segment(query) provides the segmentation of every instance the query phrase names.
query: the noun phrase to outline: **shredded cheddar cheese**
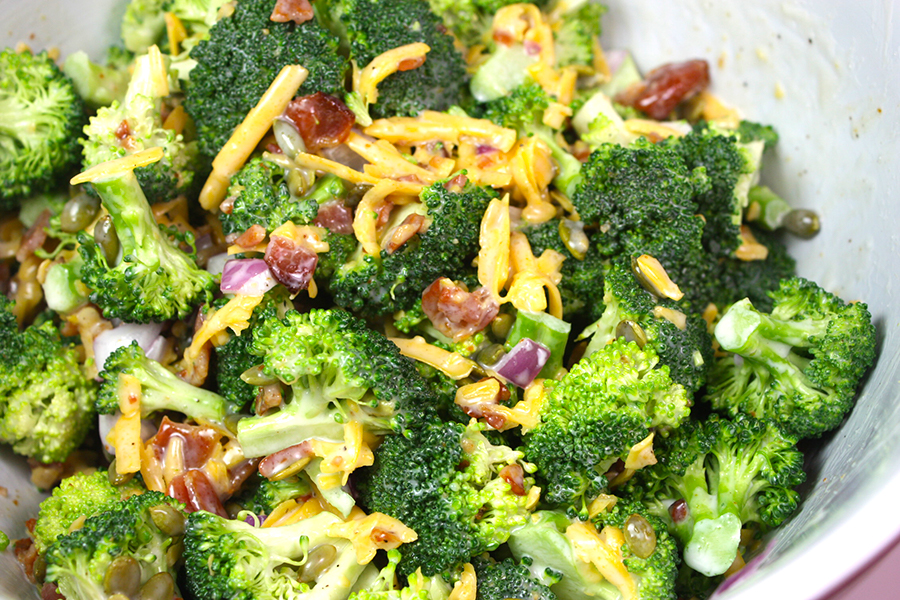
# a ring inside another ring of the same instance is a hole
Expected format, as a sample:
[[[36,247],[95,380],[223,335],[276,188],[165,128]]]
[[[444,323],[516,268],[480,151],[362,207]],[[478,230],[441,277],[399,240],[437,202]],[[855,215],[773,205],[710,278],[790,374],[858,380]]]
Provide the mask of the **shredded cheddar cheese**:
[[[377,56],[361,70],[354,70],[353,77],[353,91],[358,94],[360,98],[366,106],[377,103],[378,97],[377,85],[390,75],[400,70],[401,65],[406,62],[413,62],[424,61],[426,54],[430,51],[430,47],[424,43],[419,42],[397,47],[387,51]]]
[[[422,336],[416,336],[412,339],[398,338],[387,338],[399,348],[401,354],[408,357],[436,368],[452,379],[457,380],[467,377],[477,364],[455,352],[449,352],[438,347],[427,343]]]
[[[461,137],[467,136],[483,140],[486,144],[505,152],[511,150],[516,141],[517,135],[514,130],[500,127],[488,120],[449,114],[433,111],[424,111],[416,117],[396,117],[376,120],[363,131],[368,135],[394,143],[418,143],[436,141],[458,144]]]
[[[331,537],[346,539],[350,541],[354,549],[359,564],[364,565],[372,561],[379,549],[389,550],[394,549],[405,543],[409,543],[418,539],[417,533],[396,519],[385,514],[376,512],[359,519],[352,519],[346,522],[332,524],[327,527],[326,534]]]
[[[561,278],[557,271],[547,272],[543,270],[551,267],[558,269],[562,262],[562,255],[549,249],[543,253],[541,262],[534,257],[526,236],[520,232],[513,232],[510,237],[510,254],[513,276],[506,299],[518,309],[539,312],[546,310],[554,317],[562,318],[562,300],[556,284]]]
[[[381,180],[367,192],[360,201],[356,209],[353,224],[354,233],[364,252],[372,256],[379,256],[381,249],[378,239],[377,225],[378,211],[392,194],[417,195],[422,188],[414,184],[387,179]]]
[[[116,451],[116,470],[119,475],[138,473],[141,469],[141,451],[142,447],[141,430],[141,412],[140,408],[141,392],[141,384],[137,378],[122,372],[119,376],[118,396],[121,415],[110,433],[111,443]]]
[[[655,434],[651,432],[647,437],[633,446],[630,450],[625,462],[625,469],[636,470],[648,466],[656,464],[657,460],[653,451],[653,440]]]
[[[576,522],[568,527],[565,534],[572,544],[575,556],[579,561],[587,565],[593,565],[601,575],[618,589],[622,596],[623,600],[637,600],[637,583],[624,565],[621,548],[624,544],[624,537],[621,531],[613,527],[605,526],[600,534],[590,522]]]
[[[592,518],[614,507],[618,500],[617,496],[609,494],[600,494],[594,500],[593,499],[588,507],[589,517]]]
[[[471,563],[466,563],[459,580],[455,583],[453,588],[447,600],[475,600],[477,587],[477,579],[475,571]]]
[[[351,132],[346,144],[354,151],[370,163],[364,166],[364,172],[369,175],[381,179],[407,177],[413,177],[423,183],[433,183],[438,180],[437,175],[412,162],[402,155],[390,142],[383,140],[371,140],[355,132]]]
[[[158,162],[164,155],[163,149],[159,147],[152,147],[139,152],[94,166],[74,177],[70,181],[71,186],[108,179],[132,171],[137,168]]]
[[[190,346],[185,350],[184,359],[187,369],[191,369],[195,359],[199,356],[202,347],[207,341],[214,340],[216,335],[229,327],[237,336],[249,326],[249,320],[255,307],[261,302],[263,296],[251,296],[238,294],[225,305],[206,318],[200,329],[194,336]]]
[[[509,276],[510,246],[510,231],[509,196],[505,195],[502,199],[492,199],[482,218],[480,232],[477,274],[478,280],[481,285],[490,291],[495,300],[501,301],[500,292],[504,287]]]

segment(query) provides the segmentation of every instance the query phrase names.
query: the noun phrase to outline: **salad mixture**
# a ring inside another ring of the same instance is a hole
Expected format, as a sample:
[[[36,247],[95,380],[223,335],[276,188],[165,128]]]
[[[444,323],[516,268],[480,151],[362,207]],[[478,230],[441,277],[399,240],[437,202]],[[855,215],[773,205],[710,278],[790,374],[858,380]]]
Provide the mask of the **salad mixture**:
[[[121,42],[98,64],[81,51],[65,57],[21,47],[0,52],[0,440],[30,461],[35,486],[50,491],[13,551],[46,600],[263,600],[649,600],[705,597],[763,548],[766,534],[796,511],[805,474],[799,443],[836,428],[852,406],[859,381],[874,359],[875,333],[865,303],[844,301],[795,273],[781,236],[811,237],[819,230],[816,213],[792,207],[759,180],[762,158],[779,140],[773,127],[748,121],[709,91],[709,67],[701,58],[640,70],[627,51],[602,48],[599,37],[605,6],[584,0],[513,3],[506,0],[131,0],[121,25]]]

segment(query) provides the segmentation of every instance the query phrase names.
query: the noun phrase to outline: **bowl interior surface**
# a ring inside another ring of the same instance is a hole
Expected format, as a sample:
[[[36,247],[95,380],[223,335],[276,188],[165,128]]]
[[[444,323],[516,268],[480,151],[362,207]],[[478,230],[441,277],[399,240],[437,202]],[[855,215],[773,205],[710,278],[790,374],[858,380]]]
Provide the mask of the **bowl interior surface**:
[[[643,71],[665,62],[704,57],[712,67],[713,91],[748,118],[775,125],[782,139],[766,160],[763,180],[795,206],[813,208],[821,214],[822,232],[811,241],[792,243],[799,273],[848,300],[866,301],[879,332],[879,359],[864,385],[858,404],[841,429],[817,443],[808,460],[810,476],[801,510],[769,540],[763,553],[716,594],[723,600],[776,597],[806,600],[823,597],[883,551],[900,534],[900,512],[894,507],[900,491],[900,405],[894,402],[900,350],[900,304],[894,303],[894,257],[900,256],[894,223],[900,216],[900,77],[900,24],[890,0],[862,2],[795,0],[757,0],[750,2],[607,0],[603,48],[629,48]],[[65,54],[82,48],[98,59],[108,44],[115,43],[124,2],[117,0],[77,0],[25,3],[20,0],[0,0],[5,25],[0,34],[4,47],[24,41],[36,50],[56,46]],[[0,528],[14,539],[25,536],[24,521],[34,516],[40,496],[29,483],[26,464],[5,449],[0,452],[0,484],[8,489],[8,497],[0,497]],[[0,597],[19,598],[36,591],[27,584],[10,550],[0,554]]]

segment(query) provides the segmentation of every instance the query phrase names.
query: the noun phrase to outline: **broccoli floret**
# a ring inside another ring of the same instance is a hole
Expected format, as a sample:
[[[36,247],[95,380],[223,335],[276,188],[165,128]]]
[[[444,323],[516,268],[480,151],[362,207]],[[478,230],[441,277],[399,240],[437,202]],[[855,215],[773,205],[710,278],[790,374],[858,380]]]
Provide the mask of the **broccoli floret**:
[[[350,418],[359,420],[374,433],[385,433],[392,430],[394,419],[402,412],[417,411],[433,402],[429,388],[412,361],[402,356],[396,346],[381,334],[368,328],[365,322],[340,309],[315,309],[305,313],[289,311],[283,319],[271,318],[255,328],[250,352],[260,358],[263,374],[291,387],[283,408],[275,413],[245,418],[239,422],[237,436],[246,457],[267,455],[312,438],[343,440],[343,422]]]
[[[690,312],[686,313],[673,301],[655,297],[640,286],[629,265],[620,260],[614,260],[605,273],[603,301],[605,307],[601,317],[581,334],[581,338],[590,337],[590,342],[585,351],[585,356],[589,356],[617,337],[640,340],[641,344],[652,349],[659,358],[660,364],[668,367],[672,380],[681,385],[691,394],[695,393],[705,384],[709,367],[713,361],[713,349],[706,322],[698,314]]]
[[[650,428],[676,428],[687,418],[691,401],[683,387],[673,382],[666,366],[657,367],[659,359],[650,346],[641,350],[636,343],[618,339],[576,363],[559,383],[546,382],[547,391],[539,412],[540,423],[525,436],[525,457],[537,465],[540,477],[545,481],[543,499],[550,504],[572,509],[579,514],[586,513],[588,502],[605,488],[607,482],[604,474],[615,461],[626,456],[632,447],[650,434]]]
[[[673,140],[672,146],[681,156],[689,170],[703,168],[710,184],[708,188],[693,197],[705,221],[703,236],[704,247],[715,256],[728,256],[741,244],[740,226],[743,212],[748,204],[748,193],[751,186],[758,177],[763,148],[763,142],[742,143],[732,132],[720,129],[705,123],[700,123],[687,135]]]
[[[579,179],[582,163],[557,142],[554,130],[542,122],[543,114],[551,99],[543,89],[529,78],[526,82],[512,90],[509,94],[492,100],[479,107],[478,116],[485,118],[503,127],[517,130],[520,138],[535,136],[550,149],[551,155],[557,166],[557,172],[553,180],[556,187],[568,197],[572,197]],[[582,220],[588,220],[582,215]]]
[[[549,587],[559,600],[587,600],[591,598],[606,600],[618,600],[629,597],[644,600],[673,599],[675,580],[679,558],[675,542],[668,534],[665,524],[637,502],[631,502],[620,498],[612,508],[598,514],[591,523],[572,520],[560,511],[538,511],[527,525],[515,531],[509,541],[510,549],[517,560],[526,565],[534,577]],[[655,531],[656,546],[633,548],[624,534],[627,522],[636,520]],[[606,574],[615,573],[615,581],[599,575],[601,567]],[[605,546],[611,550],[607,554],[592,549]],[[613,545],[619,546],[618,550],[612,551]]]
[[[327,282],[342,267],[346,264],[357,250],[358,246],[357,240],[355,236],[351,234],[342,234],[329,232],[323,240],[329,244],[329,250],[318,255],[318,262],[314,274],[317,277],[323,278]]]
[[[122,102],[114,101],[110,106],[101,108],[84,129],[85,139],[79,141],[83,146],[83,165],[85,169],[153,147],[161,147],[164,151],[164,158],[152,164],[136,168],[134,172],[146,197],[151,204],[170,200],[180,194],[192,195],[201,181],[195,174],[200,168],[196,142],[186,142],[181,134],[163,126],[162,102],[154,79],[162,73],[155,74],[150,55],[142,55],[135,60],[134,69],[126,94]]]
[[[755,141],[763,141],[766,150],[773,148],[777,143],[779,139],[779,135],[772,125],[767,125],[745,120],[742,120],[739,124],[738,128],[736,132],[741,142],[746,144]]]
[[[100,65],[92,62],[86,52],[80,51],[72,53],[67,56],[63,66],[63,72],[70,77],[77,92],[83,99],[86,105],[94,109],[104,106],[108,106],[114,102],[121,102],[125,96],[130,78],[127,68],[132,57],[124,58],[125,52],[116,47],[112,47],[105,65]]]
[[[751,226],[750,229],[757,242],[767,247],[768,254],[765,260],[746,261],[729,257],[711,264],[711,272],[708,299],[723,308],[747,297],[758,310],[768,312],[772,311],[773,303],[770,292],[777,290],[782,280],[793,277],[795,273],[796,261],[789,255],[785,244],[780,241],[776,234],[756,229]]]
[[[190,58],[198,62],[190,73],[190,84],[187,88],[185,106],[195,123],[201,152],[208,157],[214,157],[226,142],[234,129],[255,105],[283,67],[294,64],[303,65],[310,73],[297,94],[302,95],[320,91],[341,97],[348,63],[338,52],[339,40],[325,30],[314,20],[298,25],[292,22],[280,23],[269,20],[276,0],[242,0],[230,16],[221,19],[209,30],[209,37],[196,45],[190,52]]]
[[[816,437],[838,426],[852,406],[859,380],[875,359],[876,332],[866,305],[860,302],[849,304],[810,281],[798,277],[782,281],[778,290],[770,294],[774,304],[771,314],[761,313],[746,299],[731,306],[716,325],[715,336],[722,349],[733,354],[718,360],[710,371],[707,398],[716,409],[731,415],[746,413],[758,418],[771,418],[799,438]]]
[[[157,411],[166,410],[179,412],[199,422],[224,427],[224,421],[227,414],[227,406],[224,398],[212,392],[194,386],[182,380],[155,360],[147,359],[136,340],[129,345],[121,347],[112,352],[106,360],[100,375],[103,380],[96,397],[96,409],[99,414],[113,414],[119,407],[119,390],[122,385],[122,375],[129,375],[136,378],[140,383],[141,387],[140,405],[142,417],[146,417]]]
[[[0,210],[11,210],[18,205],[20,199],[48,190],[66,173],[77,166],[77,139],[86,120],[83,104],[70,79],[63,74],[46,52],[35,55],[28,51],[18,53],[8,48],[0,51]]]
[[[374,581],[365,588],[351,594],[349,600],[446,600],[451,592],[450,587],[440,575],[426,577],[420,573],[414,573],[409,576],[407,585],[397,590],[396,578],[396,570],[402,556],[399,550],[394,549],[387,552],[388,564],[381,569]],[[479,589],[481,584],[479,579],[478,585]]]
[[[166,24],[164,14],[170,0],[130,0],[126,8],[121,25],[121,36],[126,49],[137,54],[145,53],[151,45],[159,43],[165,35]]]
[[[511,558],[498,562],[486,555],[473,558],[471,562],[475,571],[477,584],[476,600],[504,600],[508,599],[523,600],[557,600],[556,594],[547,586],[534,577],[528,569]]]
[[[70,526],[77,520],[83,517],[90,517],[110,509],[129,497],[146,491],[135,478],[118,487],[111,484],[107,472],[100,470],[90,474],[78,473],[62,480],[59,486],[53,490],[52,495],[41,503],[33,534],[35,545],[39,553],[43,553],[56,539],[69,533]]]
[[[247,600],[278,599],[289,600],[311,599],[336,600],[346,597],[365,567],[357,562],[353,545],[345,539],[328,537],[325,532],[330,525],[340,524],[342,520],[327,511],[290,525],[260,529],[239,520],[227,520],[203,510],[189,515],[185,535],[185,572],[188,590],[196,600],[219,600],[225,598]],[[331,546],[334,551],[332,562],[312,579],[301,570],[315,548]]]
[[[107,318],[120,318],[128,322],[160,322],[175,317],[184,319],[196,305],[208,300],[214,282],[213,277],[207,272],[198,268],[192,258],[167,239],[156,222],[149,204],[134,173],[129,171],[91,183],[99,194],[103,206],[108,212],[120,246],[119,256],[109,262],[101,245],[85,232],[78,233],[79,251],[84,262],[82,269],[82,281],[91,291],[90,300],[100,307]],[[188,234],[185,239],[192,241],[192,235]]]
[[[301,498],[309,498],[312,494],[312,489],[308,477],[303,473],[275,481],[271,481],[254,472],[241,488],[240,496],[232,499],[245,509],[259,516],[265,516],[270,514],[282,503],[289,500]]]
[[[739,548],[741,529],[749,526],[763,532],[782,523],[797,509],[799,495],[793,488],[804,481],[803,456],[796,446],[797,438],[784,433],[772,420],[760,420],[739,413],[732,421],[713,415],[704,422],[690,422],[655,448],[658,465],[638,472],[625,489],[645,502],[651,512],[667,522],[670,530],[684,545],[684,559],[688,566],[708,576],[721,575],[733,564]]]
[[[44,463],[63,461],[84,439],[93,421],[93,405],[96,387],[83,373],[75,350],[63,342],[52,321],[30,327],[20,334],[16,320],[11,311],[12,303],[0,294],[0,442],[11,444],[14,451]]]
[[[286,289],[278,286],[264,296],[263,300],[252,310],[248,328],[239,335],[233,335],[223,344],[216,346],[215,378],[218,392],[225,400],[232,412],[241,413],[257,397],[258,387],[247,383],[241,378],[242,374],[259,363],[258,357],[249,353],[256,327],[270,318],[280,318],[293,307]],[[213,303],[215,308],[219,308],[227,303],[227,299],[224,298]]]
[[[496,194],[493,190],[468,183],[461,189],[447,189],[442,181],[423,189],[420,195],[422,204],[412,207],[416,210],[424,209],[426,218],[431,221],[426,232],[418,234],[393,253],[382,250],[380,256],[365,255],[360,248],[345,265],[338,269],[328,283],[328,288],[338,305],[368,316],[384,315],[411,308],[429,285],[441,276],[460,281],[471,271],[471,261],[478,254],[481,219],[490,201]],[[389,231],[394,223],[389,223],[384,230]]]
[[[398,519],[418,533],[418,540],[400,547],[402,558],[398,570],[404,576],[419,570],[427,576],[448,572],[480,553],[493,550],[508,539],[511,531],[529,521],[528,498],[534,481],[529,474],[535,467],[522,461],[522,453],[501,445],[492,445],[482,432],[484,426],[474,422],[468,425],[430,421],[413,428],[405,435],[388,435],[375,454],[375,463],[360,482],[363,503],[371,510],[381,512]],[[520,488],[515,491],[501,473],[518,473]]]
[[[350,57],[361,70],[378,56],[397,47],[414,43],[426,43],[430,49],[423,64],[411,70],[393,73],[378,84],[378,102],[368,107],[372,117],[415,116],[424,110],[444,110],[459,103],[468,81],[465,62],[460,52],[455,48],[452,36],[448,35],[439,17],[432,13],[427,0],[330,0],[316,5],[317,13],[330,23],[332,29],[346,40]]]
[[[131,497],[86,520],[81,528],[57,539],[46,551],[46,581],[57,584],[61,594],[68,598],[107,598],[106,581],[129,582],[134,588],[133,594],[152,577],[167,578],[177,596],[174,565],[180,557],[180,540],[184,527],[183,505],[163,493],[151,491]]]
[[[320,179],[308,193],[301,197],[293,196],[288,187],[283,169],[261,158],[257,157],[250,160],[231,180],[228,196],[234,199],[230,213],[218,213],[225,234],[242,233],[253,225],[260,225],[270,232],[289,220],[299,225],[310,223],[316,217],[320,204],[342,198],[347,194],[342,181],[334,176],[328,175]]]
[[[557,3],[558,20],[554,24],[554,39],[556,64],[557,68],[576,65],[592,67],[595,59],[594,52],[596,41],[602,30],[601,20],[607,9],[605,5],[589,0],[565,0]]]
[[[497,11],[505,6],[515,3],[515,0],[466,0],[462,2],[449,0],[429,0],[430,9],[440,17],[444,24],[457,38],[466,47],[485,42],[485,35],[489,33],[494,15]],[[539,6],[547,3],[543,1],[533,2]]]

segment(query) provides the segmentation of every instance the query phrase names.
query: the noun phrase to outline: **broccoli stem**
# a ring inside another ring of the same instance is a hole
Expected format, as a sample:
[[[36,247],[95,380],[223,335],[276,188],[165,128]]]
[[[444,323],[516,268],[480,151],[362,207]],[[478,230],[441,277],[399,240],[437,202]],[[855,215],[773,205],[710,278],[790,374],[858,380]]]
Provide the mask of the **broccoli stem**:
[[[305,394],[287,403],[280,411],[269,415],[244,418],[238,422],[237,437],[246,458],[265,456],[312,438],[338,442],[343,441],[343,425],[338,420],[341,414],[333,409],[321,409],[321,403],[310,394]]]
[[[508,352],[522,339],[527,338],[546,346],[551,352],[550,357],[538,376],[542,378],[553,378],[560,370],[572,325],[543,312],[519,311],[505,345]]]
[[[788,321],[772,317],[756,310],[747,298],[731,306],[717,325],[715,331],[716,338],[723,349],[742,355],[745,359],[758,360],[772,365],[777,369],[781,364],[796,366],[789,358],[793,346],[803,348],[811,346],[810,337],[826,333],[827,321],[821,322],[811,319]]]
[[[128,170],[104,179],[91,182],[100,197],[103,205],[109,213],[125,256],[131,255],[136,260],[152,269],[159,267],[161,262],[158,250],[168,247],[153,216],[152,210],[133,171]]]
[[[198,421],[224,428],[224,417],[227,412],[225,400],[219,395],[184,382],[156,361],[147,359],[142,362],[141,368],[146,372],[146,376],[138,376],[142,384],[141,411],[144,418],[159,410],[169,410],[183,413]]]

